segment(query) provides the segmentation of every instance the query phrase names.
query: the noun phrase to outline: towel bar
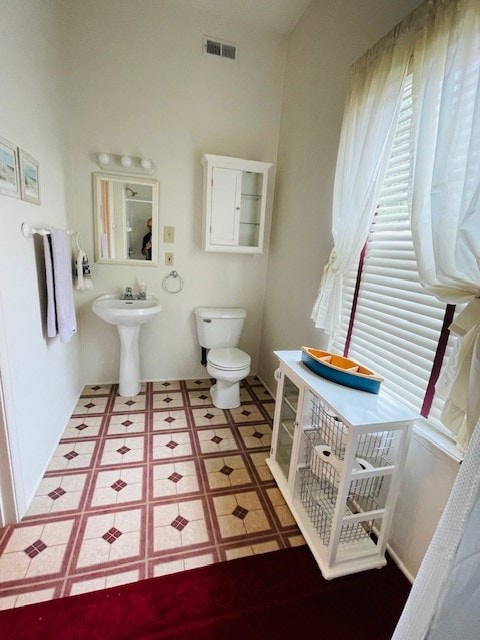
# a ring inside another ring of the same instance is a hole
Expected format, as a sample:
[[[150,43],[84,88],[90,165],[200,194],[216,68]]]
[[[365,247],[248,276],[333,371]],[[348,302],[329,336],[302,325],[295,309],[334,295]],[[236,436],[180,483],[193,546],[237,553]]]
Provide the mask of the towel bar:
[[[32,227],[29,223],[24,222],[21,226],[21,232],[25,238],[29,238],[36,234],[43,236],[50,234],[50,231],[46,228],[43,227],[39,228]],[[72,230],[67,230],[68,235],[73,235],[79,232]]]

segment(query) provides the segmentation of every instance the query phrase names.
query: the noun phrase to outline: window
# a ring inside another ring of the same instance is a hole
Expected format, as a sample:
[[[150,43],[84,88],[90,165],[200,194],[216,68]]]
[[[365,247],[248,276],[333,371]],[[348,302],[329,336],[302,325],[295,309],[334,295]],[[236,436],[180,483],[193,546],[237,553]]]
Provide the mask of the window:
[[[358,269],[352,270],[345,279],[341,327],[333,345],[333,350],[349,356],[370,367],[385,378],[382,387],[423,414],[437,429],[449,434],[439,420],[443,402],[434,392],[435,371],[432,379],[432,366],[440,368],[448,333],[446,329],[454,309],[440,302],[420,285],[412,240],[408,207],[408,196],[410,175],[412,104],[412,79],[410,75],[405,82],[402,101],[393,144],[375,216]],[[446,343],[447,356],[452,346]]]

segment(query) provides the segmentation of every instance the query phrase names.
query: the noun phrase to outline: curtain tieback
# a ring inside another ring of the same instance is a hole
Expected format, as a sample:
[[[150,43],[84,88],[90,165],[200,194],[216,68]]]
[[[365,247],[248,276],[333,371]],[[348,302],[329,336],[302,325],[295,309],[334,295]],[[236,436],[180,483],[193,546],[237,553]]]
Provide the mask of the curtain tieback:
[[[462,311],[458,315],[456,319],[452,323],[449,328],[452,332],[461,337],[465,336],[472,329],[476,326],[480,325],[480,296],[479,296],[472,299]]]
[[[327,325],[329,302],[333,285],[333,265],[336,261],[337,258],[335,249],[332,249],[328,261],[323,268],[322,276],[320,285],[311,315],[311,319],[315,321],[315,326],[319,328],[325,328]]]
[[[330,280],[335,274],[334,270],[334,266],[337,261],[337,255],[335,249],[332,249],[329,257],[328,261],[323,268],[321,281],[319,291],[320,293],[327,288],[327,284]],[[331,289],[331,283],[328,288]]]

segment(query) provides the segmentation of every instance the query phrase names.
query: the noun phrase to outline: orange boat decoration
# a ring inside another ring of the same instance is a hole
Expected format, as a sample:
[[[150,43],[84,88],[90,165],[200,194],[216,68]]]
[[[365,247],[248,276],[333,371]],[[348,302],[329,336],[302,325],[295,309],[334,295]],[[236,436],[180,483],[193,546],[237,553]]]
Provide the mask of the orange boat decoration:
[[[348,358],[335,354],[329,352],[307,347],[301,347],[302,352],[301,357],[303,363],[314,373],[333,382],[356,389],[378,394],[383,378],[369,369]]]

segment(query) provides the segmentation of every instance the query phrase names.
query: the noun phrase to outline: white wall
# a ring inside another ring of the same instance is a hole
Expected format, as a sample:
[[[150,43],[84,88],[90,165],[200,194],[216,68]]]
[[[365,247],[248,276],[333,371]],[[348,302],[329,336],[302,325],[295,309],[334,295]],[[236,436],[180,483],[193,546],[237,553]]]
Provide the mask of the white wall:
[[[419,433],[414,431],[408,452],[406,466],[399,497],[393,521],[389,544],[408,575],[415,576],[432,537],[451,490],[458,471],[458,463]]]
[[[69,345],[45,338],[45,296],[43,251],[39,237],[26,240],[20,232],[21,222],[69,228],[72,222],[67,185],[67,173],[69,165],[69,146],[65,104],[63,58],[59,53],[64,48],[61,0],[8,0],[0,4],[1,87],[0,94],[0,135],[22,148],[40,162],[41,206],[0,195],[0,214],[2,229],[0,236],[0,271],[2,275],[0,286],[0,362],[4,405],[8,427],[8,443],[15,474],[15,491],[19,514],[23,515],[70,415],[81,388],[80,353],[78,336]],[[7,465],[4,450],[0,464],[4,469]]]
[[[90,310],[92,299],[103,292],[122,290],[140,276],[147,284],[147,291],[162,299],[163,310],[160,316],[141,329],[142,377],[147,380],[204,377],[208,374],[200,364],[200,350],[196,341],[193,312],[196,306],[241,306],[247,308],[248,316],[241,346],[252,355],[252,370],[256,371],[266,275],[267,255],[208,254],[200,250],[202,188],[200,159],[204,153],[234,156],[276,163],[286,45],[285,37],[232,23],[203,12],[188,11],[174,1],[159,2],[118,0],[88,0],[70,3],[70,106],[76,227],[82,231],[89,256],[93,264],[93,227],[91,173],[96,170],[95,153],[101,151],[150,157],[156,164],[160,190],[160,239],[165,225],[175,226],[175,245],[160,243],[160,265],[156,268],[91,264],[96,290],[76,296],[80,307],[84,374],[87,382],[112,382],[118,380],[118,340],[115,328],[100,321]],[[237,43],[239,60],[234,63],[201,55],[203,34]],[[164,251],[174,251],[176,269],[185,281],[182,293],[170,296],[162,291],[161,280],[172,268],[164,266]],[[270,172],[269,208],[273,202],[274,168]]]
[[[324,334],[315,328],[310,316],[324,265],[328,259],[332,244],[331,231],[331,207],[336,157],[347,86],[347,68],[404,17],[419,4],[419,0],[405,0],[390,2],[383,0],[339,0],[332,2],[314,0],[289,38],[277,170],[276,187],[261,343],[259,373],[271,389],[276,389],[272,374],[277,365],[272,352],[276,349],[297,349],[304,345],[324,347]],[[415,574],[437,521],[455,475],[456,466],[415,439],[409,453],[406,478],[402,488],[399,507],[393,526],[392,547],[404,564],[407,572]]]

